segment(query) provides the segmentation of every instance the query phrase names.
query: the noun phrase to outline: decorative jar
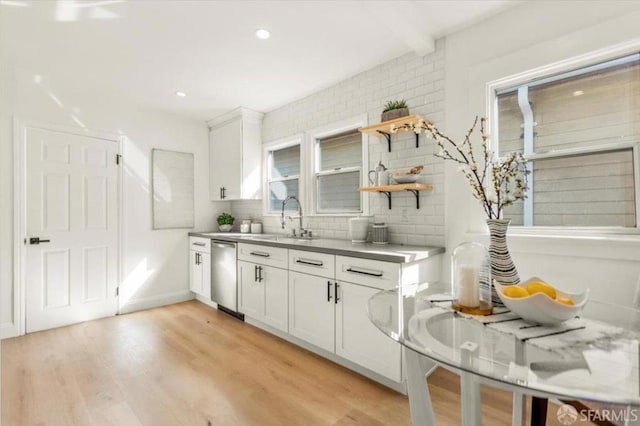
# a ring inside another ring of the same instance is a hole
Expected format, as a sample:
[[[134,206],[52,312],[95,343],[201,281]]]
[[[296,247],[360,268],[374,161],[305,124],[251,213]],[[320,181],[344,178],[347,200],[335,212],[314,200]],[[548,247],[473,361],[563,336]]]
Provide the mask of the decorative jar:
[[[453,308],[462,312],[477,315],[488,315],[492,313],[491,280],[491,270],[488,252],[482,244],[467,242],[457,246],[453,252],[451,270],[452,276],[451,280],[453,301]]]

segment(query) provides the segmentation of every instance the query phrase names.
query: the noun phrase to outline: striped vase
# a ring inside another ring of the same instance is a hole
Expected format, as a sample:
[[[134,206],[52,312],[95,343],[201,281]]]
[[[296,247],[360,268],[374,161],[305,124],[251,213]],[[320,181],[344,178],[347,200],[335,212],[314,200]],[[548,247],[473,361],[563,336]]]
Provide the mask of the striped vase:
[[[503,285],[510,285],[519,283],[520,279],[516,268],[512,260],[507,247],[506,235],[510,219],[487,219],[487,224],[489,229],[490,237],[489,254],[491,266],[492,279]],[[496,293],[495,288],[492,288],[492,300],[494,305],[503,306],[501,301]]]

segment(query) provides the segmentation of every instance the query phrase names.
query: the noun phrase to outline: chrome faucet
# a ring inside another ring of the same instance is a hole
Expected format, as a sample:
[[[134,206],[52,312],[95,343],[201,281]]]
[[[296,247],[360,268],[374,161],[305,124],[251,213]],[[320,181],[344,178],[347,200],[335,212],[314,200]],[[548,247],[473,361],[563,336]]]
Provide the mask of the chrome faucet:
[[[293,196],[288,196],[282,203],[281,221],[281,225],[282,229],[285,229],[285,213],[284,215],[286,203],[290,200],[294,200],[297,202],[299,210],[299,214],[297,218],[299,219],[299,225],[300,237],[306,237],[307,231],[303,227],[303,214],[301,204],[297,197]],[[295,236],[295,228],[293,231],[293,236]]]

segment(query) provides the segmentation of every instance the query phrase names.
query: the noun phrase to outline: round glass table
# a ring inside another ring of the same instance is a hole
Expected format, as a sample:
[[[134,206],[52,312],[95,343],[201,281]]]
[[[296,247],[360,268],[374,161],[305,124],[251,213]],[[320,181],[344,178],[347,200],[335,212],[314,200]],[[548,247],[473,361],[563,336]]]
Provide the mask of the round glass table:
[[[462,315],[452,310],[448,286],[436,283],[422,283],[379,292],[369,300],[369,319],[386,335],[403,345],[412,420],[414,424],[435,424],[425,376],[438,365],[455,372],[461,376],[462,420],[465,425],[482,425],[479,385],[485,384],[514,392],[513,424],[524,424],[524,394],[538,398],[557,398],[561,400],[585,400],[627,406],[627,412],[640,405],[640,311],[627,307],[591,300],[587,304],[580,317],[559,327],[545,327],[524,323],[512,313],[507,312],[485,319]]]

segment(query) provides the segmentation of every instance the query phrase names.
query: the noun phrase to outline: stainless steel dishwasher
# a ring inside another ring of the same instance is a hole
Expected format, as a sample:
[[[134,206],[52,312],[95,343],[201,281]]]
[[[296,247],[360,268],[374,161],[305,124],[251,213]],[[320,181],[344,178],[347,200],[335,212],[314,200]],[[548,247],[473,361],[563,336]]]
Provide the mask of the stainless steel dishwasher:
[[[218,240],[211,240],[211,300],[218,304],[218,309],[222,311],[238,318],[244,320],[244,315],[237,312],[238,308],[237,275],[237,245],[233,242]]]

